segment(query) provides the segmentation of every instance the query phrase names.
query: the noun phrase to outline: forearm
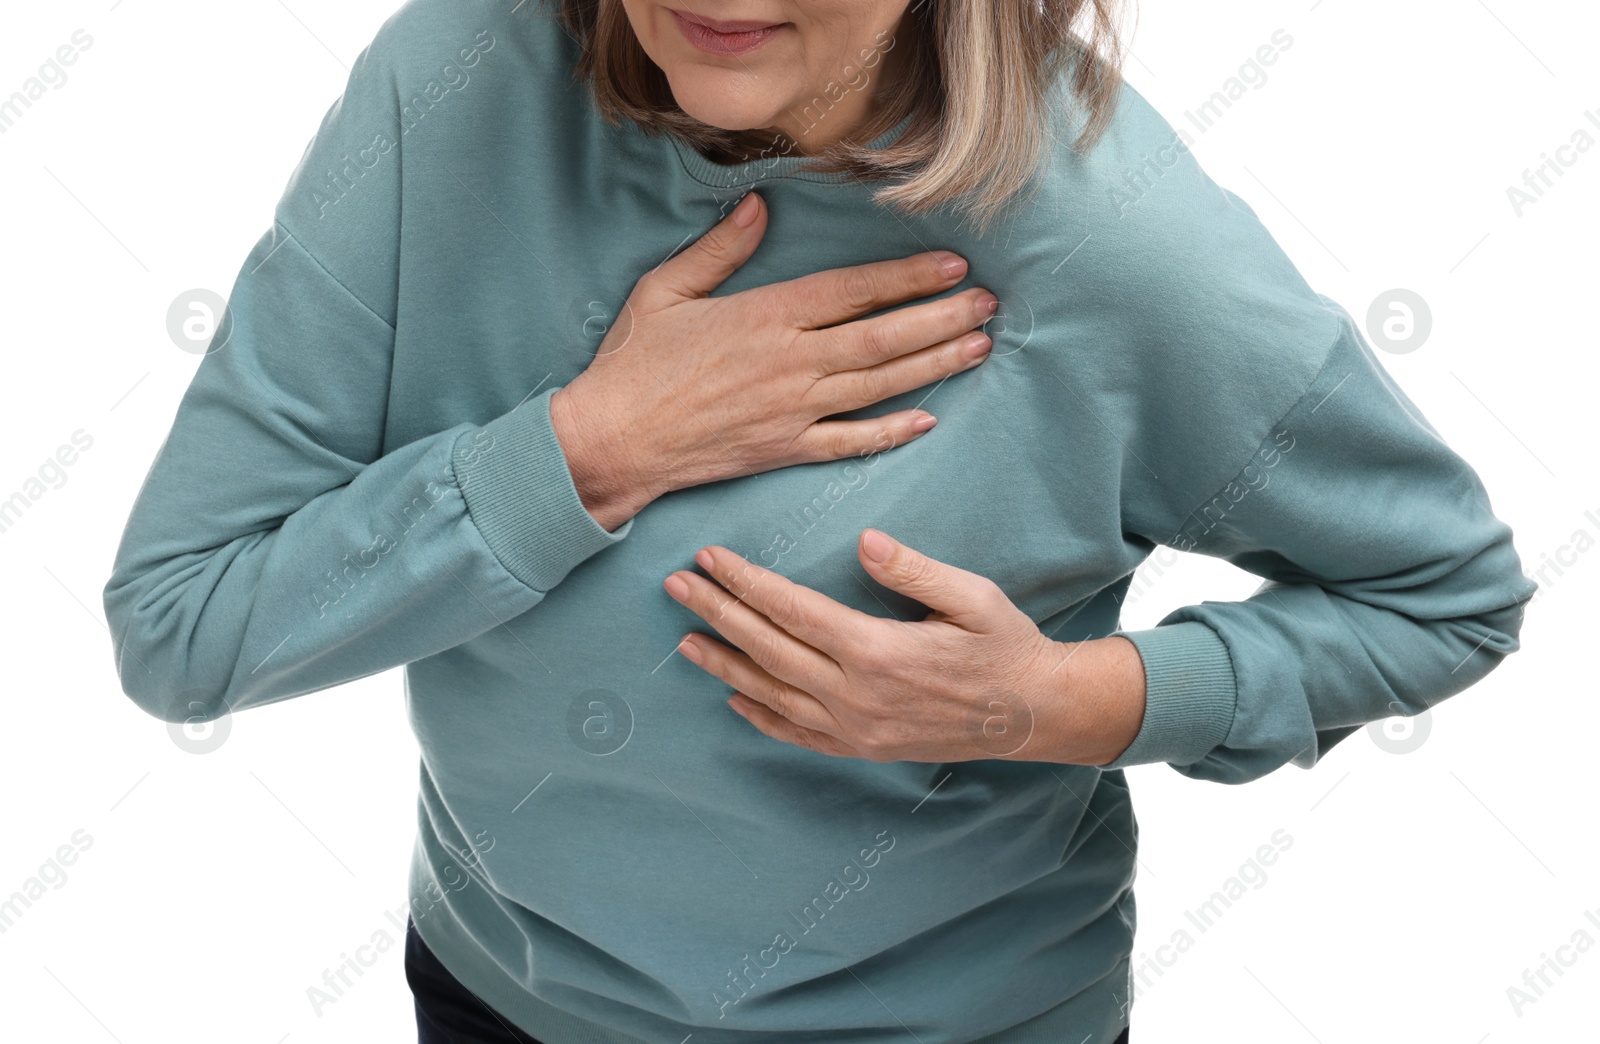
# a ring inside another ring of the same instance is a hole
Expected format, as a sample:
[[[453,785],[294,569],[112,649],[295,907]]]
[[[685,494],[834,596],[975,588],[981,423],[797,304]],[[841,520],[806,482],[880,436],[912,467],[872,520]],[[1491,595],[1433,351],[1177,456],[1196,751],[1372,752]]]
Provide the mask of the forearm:
[[[1074,643],[1052,642],[1047,654],[1037,659],[1029,704],[1033,714],[1033,731],[1028,741],[1011,757],[1020,760],[1099,766],[1110,763],[1128,748],[1141,729],[1145,708],[1145,673],[1140,655],[1133,643],[1118,635]]]

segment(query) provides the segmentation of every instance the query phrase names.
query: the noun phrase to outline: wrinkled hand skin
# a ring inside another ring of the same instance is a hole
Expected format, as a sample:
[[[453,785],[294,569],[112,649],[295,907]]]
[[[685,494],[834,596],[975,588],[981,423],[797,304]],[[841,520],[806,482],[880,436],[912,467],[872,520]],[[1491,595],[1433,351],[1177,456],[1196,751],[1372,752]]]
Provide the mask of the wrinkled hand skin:
[[[930,558],[872,528],[858,542],[858,559],[874,580],[933,609],[915,623],[874,617],[844,605],[718,546],[704,547],[694,557],[708,577],[685,569],[664,579],[665,590],[714,628],[723,641],[695,632],[677,646],[686,658],[736,690],[728,704],[766,736],[828,755],[876,761],[953,762],[993,758],[1101,766],[1115,759],[1137,736],[1144,712],[1144,673],[1136,648],[1121,636],[1065,644],[1051,640],[990,579]]]

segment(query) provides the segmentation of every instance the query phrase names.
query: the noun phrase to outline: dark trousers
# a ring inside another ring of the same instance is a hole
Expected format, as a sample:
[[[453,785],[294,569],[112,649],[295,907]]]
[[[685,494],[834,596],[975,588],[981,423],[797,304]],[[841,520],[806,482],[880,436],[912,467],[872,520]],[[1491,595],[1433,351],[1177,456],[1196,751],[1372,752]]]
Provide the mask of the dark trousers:
[[[517,1029],[459,982],[443,965],[425,944],[408,917],[405,954],[406,977],[414,996],[419,1044],[542,1044],[538,1040]],[[1129,1044],[1129,1029],[1125,1028],[1113,1044]]]

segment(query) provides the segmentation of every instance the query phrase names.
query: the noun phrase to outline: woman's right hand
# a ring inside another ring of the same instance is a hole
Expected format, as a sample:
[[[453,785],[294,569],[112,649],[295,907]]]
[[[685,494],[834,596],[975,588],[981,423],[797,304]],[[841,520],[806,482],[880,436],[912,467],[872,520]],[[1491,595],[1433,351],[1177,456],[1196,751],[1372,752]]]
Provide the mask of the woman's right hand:
[[[965,275],[965,261],[945,251],[821,272],[720,297],[708,296],[752,255],[767,228],[764,202],[753,192],[700,240],[639,279],[588,368],[551,397],[551,420],[581,499],[596,521],[610,532],[665,492],[742,475],[883,450],[916,438],[934,425],[932,416],[916,409],[865,420],[824,422],[822,418],[860,408],[973,367],[986,358],[991,340],[975,328],[991,319],[999,302],[981,288],[852,322],[859,315],[947,289]]]

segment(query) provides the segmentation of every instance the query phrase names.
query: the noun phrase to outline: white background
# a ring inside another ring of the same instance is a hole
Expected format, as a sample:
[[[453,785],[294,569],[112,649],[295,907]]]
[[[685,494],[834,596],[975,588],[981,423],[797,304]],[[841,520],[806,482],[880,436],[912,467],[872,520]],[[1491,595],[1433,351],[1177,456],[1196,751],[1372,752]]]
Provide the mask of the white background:
[[[415,824],[417,747],[405,721],[399,670],[238,717],[215,753],[195,757],[120,693],[100,601],[124,518],[200,357],[176,349],[165,328],[170,302],[196,286],[226,295],[310,137],[393,0],[67,3],[9,5],[0,37],[0,97],[8,96],[80,28],[94,38],[61,84],[0,136],[5,393],[0,498],[11,495],[80,427],[94,444],[0,541],[8,668],[0,900],[23,885],[77,829],[93,839],[65,876],[0,935],[0,1035],[13,1040],[156,1042],[407,1041],[415,1036],[396,923]],[[1594,424],[1600,146],[1585,153],[1519,216],[1506,192],[1581,127],[1600,140],[1599,17],[1585,4],[1363,0],[1202,4],[1151,0],[1142,7],[1127,78],[1176,126],[1282,28],[1294,43],[1193,147],[1212,177],[1248,200],[1313,285],[1362,320],[1373,300],[1395,287],[1418,292],[1432,309],[1432,334],[1416,351],[1380,357],[1449,443],[1477,467],[1530,570],[1585,531],[1600,539]],[[1150,954],[1185,927],[1195,945],[1154,972],[1135,1005],[1134,1041],[1558,1042],[1595,1040],[1600,947],[1579,954],[1537,1001],[1515,1009],[1506,991],[1582,928],[1600,943],[1600,845],[1594,837],[1595,636],[1600,550],[1546,574],[1517,652],[1483,682],[1432,711],[1427,739],[1403,755],[1360,731],[1309,772],[1291,766],[1241,788],[1191,781],[1160,765],[1129,770],[1142,826],[1138,954]],[[1208,559],[1186,558],[1153,581],[1123,621],[1138,628],[1191,601],[1246,596],[1255,580]],[[1185,919],[1281,828],[1294,842],[1253,888],[1203,934]],[[334,1003],[314,1012],[307,988],[381,931],[397,941]],[[755,0],[728,15],[768,11]]]

